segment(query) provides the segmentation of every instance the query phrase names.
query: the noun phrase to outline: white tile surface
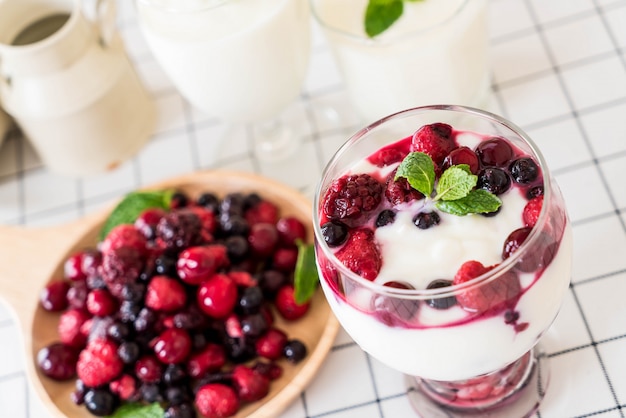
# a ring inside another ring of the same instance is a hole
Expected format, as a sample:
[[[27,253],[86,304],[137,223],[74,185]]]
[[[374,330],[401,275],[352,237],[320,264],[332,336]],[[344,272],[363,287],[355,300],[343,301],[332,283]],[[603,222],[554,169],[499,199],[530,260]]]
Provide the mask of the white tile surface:
[[[551,356],[552,382],[538,416],[542,418],[570,418],[588,416],[623,418],[626,399],[626,333],[623,297],[626,292],[626,190],[622,175],[626,159],[626,4],[623,0],[491,0],[489,6],[496,111],[523,127],[538,142],[563,189],[573,222],[574,244],[573,283],[552,329],[546,334],[543,346]],[[313,47],[302,95],[285,116],[298,121],[295,138],[302,141],[301,152],[289,165],[265,164],[252,156],[250,131],[240,126],[228,126],[190,106],[179,94],[151,56],[137,26],[133,2],[119,0],[118,21],[132,61],[158,106],[158,125],[150,141],[139,154],[113,172],[77,180],[59,177],[44,168],[28,142],[11,136],[0,149],[0,223],[36,226],[60,224],[106,207],[128,191],[177,174],[215,168],[257,172],[289,183],[311,197],[322,167],[349,136],[362,126],[347,100],[341,76],[319,27],[313,27]],[[311,385],[279,418],[408,418],[412,415],[400,374],[370,358],[341,330],[333,348]],[[32,390],[27,389],[23,369],[24,355],[13,320],[4,304],[0,308],[0,418],[50,418]]]

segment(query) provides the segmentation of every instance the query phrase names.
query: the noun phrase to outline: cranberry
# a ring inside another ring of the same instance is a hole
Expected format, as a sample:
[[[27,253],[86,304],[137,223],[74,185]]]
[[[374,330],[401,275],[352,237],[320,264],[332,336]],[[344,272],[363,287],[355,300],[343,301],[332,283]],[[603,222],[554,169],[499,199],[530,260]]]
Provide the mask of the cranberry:
[[[512,232],[506,239],[503,248],[502,255],[502,259],[504,260],[510,257],[513,253],[517,251],[527,238],[533,228],[529,227],[523,227],[525,228],[520,228]]]
[[[463,146],[455,149],[448,154],[445,158],[443,162],[443,166],[444,170],[452,166],[457,165],[465,164],[469,166],[470,170],[473,174],[478,174],[480,167],[479,161],[477,156],[474,151],[467,147]]]
[[[233,385],[239,399],[245,402],[253,402],[261,399],[267,395],[269,391],[269,379],[262,375],[255,372],[252,368],[242,365],[237,365],[233,370],[233,377],[232,375]]]
[[[276,228],[278,232],[280,241],[283,245],[290,246],[296,245],[297,240],[304,242],[306,241],[306,227],[300,220],[294,217],[285,217],[278,220],[276,224]]]
[[[446,297],[435,297],[427,300],[428,305],[436,309],[447,309],[453,306],[457,303],[455,296],[448,296]],[[452,285],[452,281],[443,279],[437,279],[428,284],[427,289],[439,289],[448,287]]]
[[[88,290],[87,285],[83,282],[76,282],[72,284],[72,286],[67,292],[67,300],[70,307],[77,309],[85,309],[87,300]]]
[[[437,212],[420,212],[414,217],[413,222],[418,228],[424,230],[436,225],[440,223],[440,217]]]
[[[388,209],[384,209],[386,210],[381,211],[377,217],[375,223],[376,228],[381,227],[391,224],[395,221],[395,217],[396,215],[394,211]]]
[[[264,296],[269,299],[273,299],[280,288],[287,282],[287,278],[285,274],[276,270],[266,270],[261,273],[258,282]]]
[[[376,295],[372,302],[372,307],[377,318],[383,323],[393,327],[411,319],[419,307],[419,301],[396,296]],[[414,289],[414,287],[407,283],[396,281],[385,282],[384,286],[397,289]]]
[[[87,275],[87,280],[91,277],[96,276],[98,272],[98,268],[102,265],[102,255],[99,251],[92,249],[88,249],[82,252],[82,263],[81,267],[83,272]]]
[[[208,315],[214,318],[225,318],[233,309],[237,301],[238,296],[236,284],[227,275],[221,274],[214,274],[211,278],[200,285],[197,292],[197,301],[200,308]]]
[[[248,241],[251,251],[256,255],[262,257],[266,257],[272,254],[277,246],[279,237],[275,225],[267,223],[258,223],[251,226],[248,237]]]
[[[277,249],[273,255],[272,260],[272,265],[278,270],[286,272],[290,272],[294,271],[297,263],[298,255],[298,249],[294,247],[287,248],[281,248]]]
[[[335,247],[339,246],[344,243],[347,239],[348,235],[348,227],[344,223],[337,221],[331,221],[324,223],[321,227],[321,232],[325,242],[331,247]]]
[[[192,344],[189,334],[186,330],[175,328],[166,330],[157,337],[154,343],[154,351],[158,359],[165,364],[177,364],[183,362],[190,355]]]
[[[548,234],[541,232],[534,243],[533,248],[529,248],[525,253],[519,256],[515,268],[522,272],[531,272],[536,271],[542,268],[546,268],[552,261],[558,250],[559,244],[552,239]],[[508,258],[514,254],[525,241],[529,235],[532,229],[531,227],[523,227],[512,232],[505,241],[503,248],[502,256],[503,260]]]
[[[256,341],[255,346],[257,352],[259,356],[272,360],[278,360],[283,354],[283,350],[288,340],[287,335],[281,330],[274,328],[270,328],[267,332]]]
[[[60,339],[64,344],[79,348],[85,345],[87,340],[86,335],[81,332],[81,328],[86,321],[89,320],[89,316],[85,311],[78,309],[71,309],[66,311],[60,316],[58,326],[58,331]]]
[[[247,208],[244,207],[245,212],[244,216],[249,225],[252,226],[258,223],[269,223],[273,225],[277,224],[278,218],[278,208],[272,203],[268,201],[261,201],[251,207]]]
[[[498,167],[502,168],[507,166],[509,162],[514,156],[514,152],[510,144],[502,138],[495,137],[479,143],[475,151],[484,167]]]
[[[210,372],[217,372],[226,362],[226,354],[222,346],[210,342],[202,351],[193,354],[187,362],[187,373],[193,378],[198,378]]]
[[[87,276],[83,270],[82,264],[84,252],[81,251],[73,254],[67,258],[64,264],[64,277],[69,280],[74,281],[84,281]]]
[[[214,245],[210,246],[202,246],[187,248],[180,254],[176,264],[178,275],[182,281],[189,284],[196,285],[207,279],[212,275],[220,268],[228,264],[227,251],[227,247],[220,245]]]
[[[74,347],[59,343],[54,343],[39,350],[37,357],[37,363],[39,368],[43,374],[52,379],[60,381],[68,380],[76,376],[76,364],[78,360],[79,351]]]
[[[148,383],[152,383],[159,382],[161,378],[162,370],[162,364],[155,356],[151,355],[147,355],[142,357],[137,360],[134,367],[135,375],[142,381]]]
[[[145,302],[145,306],[156,311],[171,312],[178,310],[185,306],[186,302],[186,296],[185,289],[182,284],[178,280],[164,276],[153,276],[149,283],[146,293]]]
[[[282,317],[288,320],[296,320],[303,316],[310,309],[310,302],[306,302],[302,304],[296,303],[294,295],[294,287],[290,284],[282,286],[276,294],[275,305],[278,311]]]
[[[68,301],[66,296],[70,286],[68,282],[64,280],[57,280],[49,283],[41,292],[39,297],[41,306],[47,311],[58,312],[66,309],[68,305]]]
[[[287,360],[294,363],[298,363],[305,358],[307,354],[307,350],[305,345],[301,341],[297,339],[292,339],[287,342],[284,347],[283,352],[284,355]]]
[[[493,167],[482,169],[478,176],[477,187],[479,189],[483,189],[495,195],[500,195],[506,192],[511,187],[511,180],[508,174],[504,170]]]
[[[115,300],[108,290],[102,289],[96,289],[91,291],[88,295],[86,304],[87,306],[87,310],[93,315],[102,317],[107,316],[112,314],[116,311],[117,305]]]
[[[520,184],[528,184],[534,182],[537,178],[539,174],[539,168],[533,159],[527,157],[523,157],[515,160],[510,164],[509,169],[510,174],[514,181]]]

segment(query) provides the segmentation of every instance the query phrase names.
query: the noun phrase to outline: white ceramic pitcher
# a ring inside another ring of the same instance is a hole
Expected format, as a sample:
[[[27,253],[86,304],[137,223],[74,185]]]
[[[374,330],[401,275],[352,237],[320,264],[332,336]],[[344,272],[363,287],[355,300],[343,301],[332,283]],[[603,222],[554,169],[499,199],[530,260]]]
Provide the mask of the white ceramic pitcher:
[[[111,169],[138,151],[152,133],[156,112],[154,104],[144,89],[127,56],[121,39],[115,29],[114,0],[96,0],[89,10],[81,0],[1,0],[0,5],[0,98],[6,111],[13,117],[36,149],[45,164],[52,170],[60,173],[80,176]]]
[[[1,107],[0,108],[0,146],[1,146],[7,134],[10,127],[11,123],[9,116],[5,113]]]

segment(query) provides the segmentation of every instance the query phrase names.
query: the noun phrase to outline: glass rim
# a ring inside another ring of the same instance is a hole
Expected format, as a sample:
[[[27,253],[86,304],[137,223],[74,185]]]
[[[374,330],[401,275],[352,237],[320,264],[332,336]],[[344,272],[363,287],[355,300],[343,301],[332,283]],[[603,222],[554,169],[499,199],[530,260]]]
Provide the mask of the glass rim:
[[[206,5],[202,5],[194,7],[187,7],[187,8],[179,6],[180,1],[176,2],[178,5],[173,5],[156,4],[161,2],[153,0],[137,0],[137,3],[143,4],[149,7],[155,8],[161,11],[171,13],[191,13],[214,9],[224,5],[224,4],[235,1],[242,1],[240,0],[209,0]]]
[[[512,269],[521,257],[539,240],[543,227],[548,221],[548,210],[552,198],[551,181],[551,176],[544,158],[536,144],[519,126],[500,116],[484,110],[467,106],[442,104],[416,107],[403,110],[384,117],[362,128],[349,137],[333,155],[326,165],[315,191],[313,209],[314,232],[316,251],[321,250],[332,265],[342,275],[373,292],[391,297],[420,300],[455,296],[469,289],[483,285],[494,280]],[[418,114],[426,113],[431,111],[446,111],[472,115],[504,127],[516,135],[526,143],[532,152],[532,157],[536,158],[544,179],[543,205],[536,223],[522,245],[509,257],[491,270],[473,279],[463,283],[440,288],[428,289],[403,289],[390,287],[368,280],[353,272],[340,261],[324,240],[321,231],[319,212],[321,199],[327,188],[322,190],[323,185],[327,178],[329,173],[339,158],[349,151],[351,147],[369,132],[390,121]]]
[[[362,35],[352,33],[329,24],[318,12],[317,3],[321,0],[309,0],[311,7],[311,13],[314,18],[320,25],[324,29],[348,39],[373,46],[378,45],[383,45],[400,40],[422,35],[426,36],[429,33],[447,24],[458,16],[461,12],[467,8],[469,3],[477,0],[465,0],[448,16],[444,19],[428,27],[409,32],[396,35],[395,36],[377,37],[370,38],[366,34]]]

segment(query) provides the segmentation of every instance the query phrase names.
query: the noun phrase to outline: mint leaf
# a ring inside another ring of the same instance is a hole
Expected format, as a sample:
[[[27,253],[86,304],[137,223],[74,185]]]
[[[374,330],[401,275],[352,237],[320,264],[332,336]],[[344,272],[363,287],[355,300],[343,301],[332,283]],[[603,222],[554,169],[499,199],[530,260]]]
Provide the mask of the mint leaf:
[[[402,161],[397,170],[394,181],[401,177],[406,178],[408,182],[412,187],[428,197],[431,195],[434,186],[435,178],[434,164],[430,156],[424,153],[418,152],[411,152]]]
[[[303,304],[310,300],[315,291],[319,280],[316,266],[314,246],[313,244],[304,244],[299,240],[297,241],[298,249],[298,256],[294,274],[294,299],[297,304]]]
[[[125,404],[118,408],[113,415],[108,416],[107,418],[163,418],[164,414],[164,410],[159,403],[154,403],[149,405],[145,405],[134,403],[128,403],[130,404]]]
[[[435,203],[435,206],[440,210],[447,213],[459,216],[464,216],[471,213],[487,213],[496,211],[501,206],[502,202],[498,197],[483,189],[477,189],[470,192],[465,197],[455,200],[440,200]]]
[[[395,21],[399,19],[403,12],[403,0],[369,0],[365,13],[364,19],[365,31],[368,36],[372,38],[383,32],[391,26]]]
[[[113,210],[105,222],[100,232],[99,239],[103,240],[110,231],[117,225],[134,223],[135,219],[145,210],[151,208],[157,208],[168,209],[170,206],[171,198],[174,192],[173,190],[165,190],[163,191],[145,191],[131,192],[124,197]]]
[[[468,165],[462,164],[450,167],[443,172],[438,182],[436,189],[437,193],[434,200],[441,200],[448,201],[460,199],[468,195],[472,189],[476,186],[478,177],[472,174]]]

